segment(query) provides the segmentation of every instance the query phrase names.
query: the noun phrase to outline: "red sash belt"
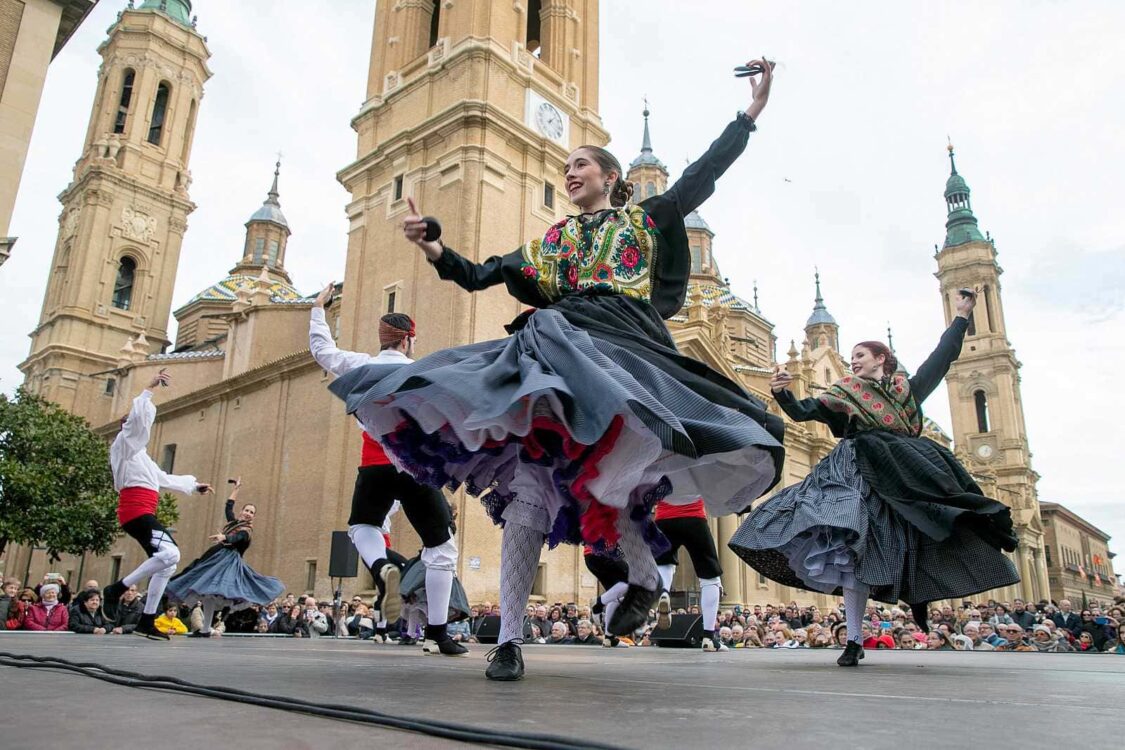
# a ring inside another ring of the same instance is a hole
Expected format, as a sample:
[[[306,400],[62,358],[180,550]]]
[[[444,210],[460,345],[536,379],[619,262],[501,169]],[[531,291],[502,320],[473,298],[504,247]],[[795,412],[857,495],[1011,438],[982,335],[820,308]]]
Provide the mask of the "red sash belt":
[[[159,499],[158,491],[152,489],[139,487],[126,487],[120,490],[117,511],[118,522],[123,525],[136,518],[148,514],[155,515]]]
[[[373,439],[364,431],[362,434],[363,441],[361,455],[361,467],[391,465],[390,459],[386,456],[385,452],[379,443]]]
[[[655,514],[655,521],[678,518],[706,518],[706,512],[703,499],[700,499],[694,502],[682,505],[676,505],[663,501],[657,504]]]

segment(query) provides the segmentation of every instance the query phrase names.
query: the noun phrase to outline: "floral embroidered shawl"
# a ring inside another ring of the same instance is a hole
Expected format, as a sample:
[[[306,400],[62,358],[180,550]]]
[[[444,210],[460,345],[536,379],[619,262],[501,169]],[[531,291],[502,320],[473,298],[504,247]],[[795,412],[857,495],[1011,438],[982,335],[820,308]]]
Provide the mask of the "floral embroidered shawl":
[[[901,374],[896,374],[890,379],[879,381],[853,376],[847,376],[831,386],[818,398],[819,402],[832,411],[846,414],[854,420],[856,428],[862,431],[878,429],[918,436],[922,433],[922,419],[907,378]]]

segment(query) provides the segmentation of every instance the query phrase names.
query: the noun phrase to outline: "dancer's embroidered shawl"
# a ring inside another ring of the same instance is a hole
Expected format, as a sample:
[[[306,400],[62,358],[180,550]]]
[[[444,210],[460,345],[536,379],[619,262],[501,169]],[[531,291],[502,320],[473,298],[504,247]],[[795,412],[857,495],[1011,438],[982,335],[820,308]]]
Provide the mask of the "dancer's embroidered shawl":
[[[908,379],[903,374],[897,374],[889,381],[877,381],[848,375],[828,388],[818,399],[828,410],[845,414],[852,418],[854,426],[859,431],[880,429],[915,436],[922,435],[922,419]]]

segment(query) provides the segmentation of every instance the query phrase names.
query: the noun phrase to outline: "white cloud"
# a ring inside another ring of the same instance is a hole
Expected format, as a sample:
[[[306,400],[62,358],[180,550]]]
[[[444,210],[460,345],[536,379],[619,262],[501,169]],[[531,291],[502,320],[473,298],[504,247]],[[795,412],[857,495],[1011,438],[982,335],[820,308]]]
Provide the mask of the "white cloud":
[[[1120,443],[1107,402],[1124,367],[1122,317],[1125,158],[1118,79],[1125,60],[1118,30],[1125,25],[1125,5],[1108,0],[1082,3],[840,3],[824,1],[785,5],[649,0],[643,4],[606,0],[601,9],[601,112],[616,154],[626,162],[640,149],[642,95],[651,99],[653,148],[676,175],[688,156],[698,156],[750,94],[748,85],[731,77],[730,68],[764,52],[780,61],[776,91],[745,156],[735,164],[701,212],[716,233],[716,257],[738,293],[747,298],[757,278],[763,311],[776,325],[783,350],[800,332],[812,306],[812,268],[819,265],[827,306],[841,324],[843,342],[883,336],[890,320],[903,362],[915,366],[929,352],[942,327],[932,246],[944,239],[945,136],[951,135],[982,226],[998,238],[1008,335],[1023,364],[1023,397],[1042,499],[1062,502],[1123,541],[1125,530],[1113,466]],[[298,287],[309,292],[345,268],[345,194],[334,173],[355,158],[356,139],[348,124],[365,95],[373,2],[245,0],[236,4],[199,0],[193,4],[213,53],[192,161],[197,212],[190,217],[175,294],[175,306],[224,275],[240,253],[244,222],[264,199],[277,149],[283,150],[281,202],[293,231],[286,263]],[[0,295],[11,304],[0,342],[0,387],[11,391],[38,316],[60,208],[55,197],[66,185],[86,128],[98,60],[95,49],[122,3],[103,0],[52,65],[12,227],[21,240],[0,273]],[[928,413],[949,429],[945,394],[941,389],[927,405]]]

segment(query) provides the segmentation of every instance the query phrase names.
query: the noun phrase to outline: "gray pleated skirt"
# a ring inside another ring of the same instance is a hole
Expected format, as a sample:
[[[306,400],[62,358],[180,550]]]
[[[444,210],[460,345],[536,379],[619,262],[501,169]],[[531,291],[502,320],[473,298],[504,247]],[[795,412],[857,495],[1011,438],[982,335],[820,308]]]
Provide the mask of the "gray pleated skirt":
[[[219,610],[226,607],[236,610],[247,607],[252,604],[266,605],[278,598],[284,591],[284,585],[279,579],[256,573],[233,548],[224,548],[201,557],[169,582],[166,592],[171,601],[192,604],[196,601],[213,602]]]
[[[857,582],[870,586],[872,598],[886,602],[918,603],[960,597],[1013,584],[1020,580],[1012,560],[967,527],[954,525],[951,535],[940,541],[927,536],[882,500],[858,470],[854,440],[845,438],[798,484],[783,489],[751,511],[729,543],[730,548],[758,572],[783,585],[837,595]]]

